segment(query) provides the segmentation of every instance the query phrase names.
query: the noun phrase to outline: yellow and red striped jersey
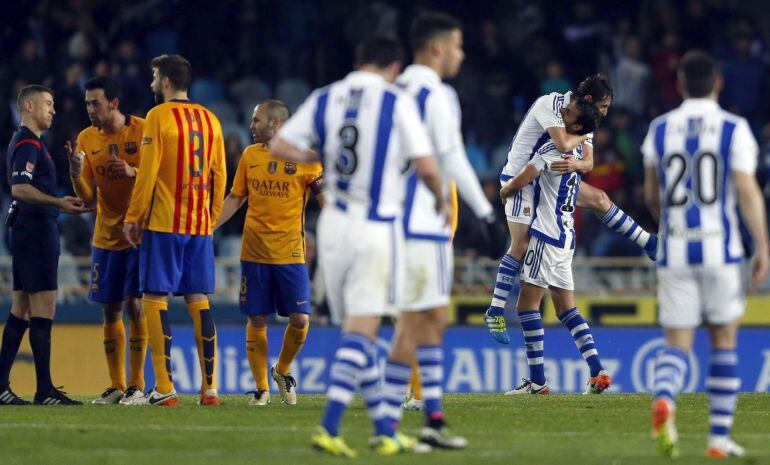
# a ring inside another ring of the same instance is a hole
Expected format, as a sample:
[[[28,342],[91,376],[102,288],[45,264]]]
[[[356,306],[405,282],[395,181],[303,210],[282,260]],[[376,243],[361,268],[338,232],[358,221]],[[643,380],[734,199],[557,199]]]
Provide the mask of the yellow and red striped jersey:
[[[248,197],[248,207],[244,227],[241,254],[241,260],[265,264],[288,264],[305,263],[305,251],[304,230],[305,208],[311,191],[316,195],[323,191],[322,167],[320,163],[294,163],[273,156],[263,144],[255,144],[246,148],[239,162],[231,191],[236,197]]]
[[[188,100],[173,100],[155,107],[147,114],[141,148],[141,161],[125,223],[144,223],[145,228],[153,231],[191,235],[209,235],[221,212],[226,187],[226,171],[224,141],[220,122],[215,115],[201,105]]]
[[[78,134],[76,150],[85,152],[83,163],[83,171],[80,177],[71,179],[76,195],[90,203],[96,195],[97,211],[92,246],[108,250],[122,250],[131,246],[123,236],[123,222],[131,197],[134,180],[108,170],[108,162],[114,158],[125,160],[132,167],[138,167],[140,160],[140,147],[144,125],[144,119],[126,114],[126,123],[117,134],[107,134],[98,128],[93,126],[87,128]]]

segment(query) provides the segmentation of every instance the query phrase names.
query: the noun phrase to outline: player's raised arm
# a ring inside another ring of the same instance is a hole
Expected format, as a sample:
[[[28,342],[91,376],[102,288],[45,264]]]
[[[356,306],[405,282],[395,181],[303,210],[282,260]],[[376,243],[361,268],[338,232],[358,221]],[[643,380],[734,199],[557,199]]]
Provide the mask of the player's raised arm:
[[[227,173],[226,172],[226,154],[221,129],[219,130],[218,144],[215,138],[215,147],[213,147],[211,170],[211,181],[213,189],[211,203],[211,220],[212,224],[216,224],[222,212],[224,197],[225,197]]]
[[[90,160],[85,156],[86,148],[82,141],[80,134],[73,148],[68,140],[64,148],[68,154],[70,162],[70,176],[74,192],[80,198],[88,205],[92,203],[95,199],[94,178]],[[76,152],[79,147],[80,151]]]

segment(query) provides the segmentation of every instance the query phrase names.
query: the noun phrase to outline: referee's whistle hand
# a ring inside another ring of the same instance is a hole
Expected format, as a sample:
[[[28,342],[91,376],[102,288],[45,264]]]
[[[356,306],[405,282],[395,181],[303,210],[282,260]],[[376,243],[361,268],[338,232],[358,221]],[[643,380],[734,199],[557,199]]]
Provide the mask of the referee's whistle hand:
[[[139,241],[139,235],[140,231],[138,223],[124,223],[123,228],[123,232],[126,239],[131,245],[132,247],[136,248]]]
[[[66,196],[59,199],[59,208],[61,212],[72,214],[80,214],[88,212],[93,211],[93,208],[86,206],[85,202],[81,199],[77,197]]]

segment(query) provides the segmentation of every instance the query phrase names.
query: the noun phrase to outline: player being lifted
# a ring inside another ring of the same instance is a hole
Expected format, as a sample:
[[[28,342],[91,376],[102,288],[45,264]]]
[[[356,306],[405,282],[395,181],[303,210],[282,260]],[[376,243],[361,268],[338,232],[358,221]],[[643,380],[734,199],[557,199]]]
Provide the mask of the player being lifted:
[[[565,155],[581,160],[584,145],[579,145],[567,155],[562,152],[549,140],[534,153],[532,158],[515,177],[507,181],[501,189],[500,196],[504,203],[534,181],[535,208],[528,247],[524,259],[521,289],[517,304],[517,309],[523,332],[530,375],[521,385],[505,394],[549,394],[549,388],[544,375],[543,352],[544,329],[539,308],[546,289],[549,289],[557,315],[564,326],[571,334],[578,349],[589,367],[590,377],[586,393],[601,393],[611,385],[611,379],[602,365],[590,330],[575,306],[572,263],[575,241],[573,214],[581,186],[579,172],[565,173],[555,170],[553,165],[564,160]],[[591,103],[579,99],[566,107],[562,113],[564,126],[568,134],[582,135],[592,131],[599,125],[600,115]]]
[[[683,387],[696,328],[704,321],[709,325],[712,352],[706,385],[708,391],[710,431],[706,457],[743,456],[745,450],[730,438],[740,382],[736,349],[739,321],[744,312],[746,295],[743,271],[744,250],[739,225],[741,213],[756,247],[751,279],[754,286],[765,280],[768,269],[768,236],[764,199],[755,178],[759,149],[747,121],[720,108],[717,101],[723,82],[713,59],[702,51],[690,51],[682,58],[678,75],[678,87],[685,100],[679,107],[659,117],[652,122],[642,147],[645,167],[645,199],[654,217],[660,219],[659,233],[660,241],[657,264],[659,312],[659,321],[664,330],[666,343],[656,362],[652,416],[652,433],[661,452],[670,457],[678,453],[677,435],[674,423],[676,397]]]
[[[542,96],[533,103],[518,128],[512,140],[507,162],[500,177],[502,184],[519,172],[543,144],[550,139],[560,153],[567,153],[582,145],[583,160],[568,156],[563,160],[554,162],[551,168],[560,173],[578,172],[583,175],[593,168],[592,134],[577,135],[566,133],[562,116],[565,110],[574,111],[576,100],[585,101],[594,104],[602,117],[606,115],[612,100],[612,91],[606,79],[600,75],[593,75],[581,82],[576,91],[564,94],[554,93]],[[536,206],[533,186],[525,186],[506,202],[505,208],[511,240],[510,248],[500,263],[490,307],[485,314],[485,322],[492,336],[499,342],[506,344],[510,342],[503,314],[506,301],[521,267],[521,262],[529,242],[529,232]],[[612,202],[605,192],[584,183],[576,206],[589,209],[609,228],[625,236],[643,248],[650,258],[654,259],[658,239],[647,232]]]
[[[215,291],[212,228],[221,213],[226,181],[225,152],[221,126],[216,116],[204,107],[188,99],[187,91],[192,77],[191,66],[186,59],[178,55],[162,55],[152,60],[153,81],[150,88],[165,102],[148,111],[141,148],[141,161],[124,226],[124,233],[129,242],[136,246],[141,232],[142,240],[140,251],[140,289],[143,293],[142,305],[146,315],[156,386],[144,399],[150,405],[177,405],[178,400],[173,384],[170,367],[171,332],[167,314],[169,293],[184,295],[188,311],[193,321],[202,377],[200,405],[219,405],[215,373],[216,330],[207,295]]]
[[[361,393],[376,434],[371,444],[379,454],[389,455],[410,449],[416,441],[396,431],[381,407],[380,373],[376,360],[376,339],[381,317],[396,310],[402,278],[402,226],[395,221],[402,216],[404,184],[403,167],[410,161],[434,196],[434,209],[446,210],[437,164],[431,155],[432,147],[413,98],[392,84],[397,77],[403,57],[400,45],[392,39],[374,37],[364,41],[357,48],[357,69],[342,80],[314,92],[270,143],[272,154],[299,161],[314,160],[318,155],[308,150],[315,146],[326,168],[328,202],[318,221],[318,246],[319,260],[333,317],[337,321],[343,320],[342,335],[330,371],[330,384],[322,424],[311,438],[314,447],[332,455],[353,457],[357,454],[339,437],[339,423],[356,390]]]
[[[103,304],[104,324],[104,347],[111,384],[93,404],[130,404],[138,402],[144,395],[144,366],[148,340],[146,322],[141,309],[141,295],[139,291],[139,250],[131,246],[123,235],[123,219],[128,206],[139,162],[144,119],[124,114],[119,109],[121,90],[119,84],[110,77],[94,77],[85,83],[85,97],[87,110],[92,126],[79,133],[74,150],[67,142],[67,149],[70,154],[70,175],[75,193],[87,203],[98,202],[92,250],[90,300]],[[130,377],[126,383],[125,356],[126,339],[123,318],[124,307],[128,313],[130,324],[129,349],[129,363]]]
[[[389,358],[385,368],[384,402],[387,413],[397,423],[401,418],[400,404],[409,381],[409,365],[415,356],[418,363],[425,414],[425,424],[419,440],[436,448],[461,449],[468,445],[465,438],[452,434],[446,426],[442,407],[443,361],[444,357],[443,344],[447,307],[450,299],[453,267],[452,228],[434,207],[435,199],[416,173],[410,172],[407,181],[404,218],[406,278],[403,306],[397,321],[392,354],[407,353],[408,359]],[[436,158],[442,172],[444,192],[449,192],[449,180],[455,180],[458,192],[480,220],[494,225],[494,213],[467,159],[461,133],[461,120],[455,92],[441,80],[456,76],[464,59],[462,31],[459,21],[440,12],[423,13],[412,23],[410,35],[416,62],[406,68],[396,83],[415,99],[431,140]]]
[[[278,362],[269,371],[278,386],[282,402],[291,405],[296,404],[295,380],[290,373],[290,367],[305,342],[309,328],[310,298],[309,274],[305,259],[304,220],[309,190],[323,207],[323,185],[321,163],[295,163],[271,156],[267,144],[289,117],[289,111],[284,103],[276,100],[265,100],[253,110],[251,129],[255,144],[246,148],[240,159],[230,194],[225,199],[221,215],[215,229],[227,221],[248,199],[248,206],[241,251],[241,287],[240,304],[241,312],[247,315],[246,339],[247,357],[257,386],[250,405],[265,405],[271,403],[267,373],[268,342],[267,337],[267,317],[274,312],[289,317]]]

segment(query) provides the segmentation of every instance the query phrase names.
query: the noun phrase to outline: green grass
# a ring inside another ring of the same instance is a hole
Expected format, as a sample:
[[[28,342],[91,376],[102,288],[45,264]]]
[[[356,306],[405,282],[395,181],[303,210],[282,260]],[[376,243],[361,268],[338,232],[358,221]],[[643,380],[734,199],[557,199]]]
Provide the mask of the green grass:
[[[0,464],[62,465],[66,464],[189,465],[263,464],[300,465],[337,463],[341,460],[319,455],[308,446],[309,436],[319,421],[323,406],[323,396],[301,396],[299,406],[289,407],[275,403],[263,408],[249,407],[247,396],[226,396],[222,408],[196,407],[194,397],[185,395],[179,408],[105,406],[65,407],[0,407]],[[370,453],[365,446],[371,428],[360,402],[356,402],[344,417],[342,434],[362,455],[353,463],[434,464],[597,464],[606,465],[670,463],[658,456],[649,437],[649,396],[610,394],[601,396],[564,395],[507,397],[500,395],[449,395],[446,400],[447,416],[455,430],[467,436],[470,446],[463,452],[437,452],[427,455],[407,455],[383,458]],[[742,394],[733,435],[749,451],[749,457],[723,463],[770,464],[770,394]],[[682,395],[677,406],[682,455],[674,464],[702,464],[708,426],[706,397],[702,394]],[[422,421],[421,413],[406,412],[403,428],[408,432],[416,432]]]

